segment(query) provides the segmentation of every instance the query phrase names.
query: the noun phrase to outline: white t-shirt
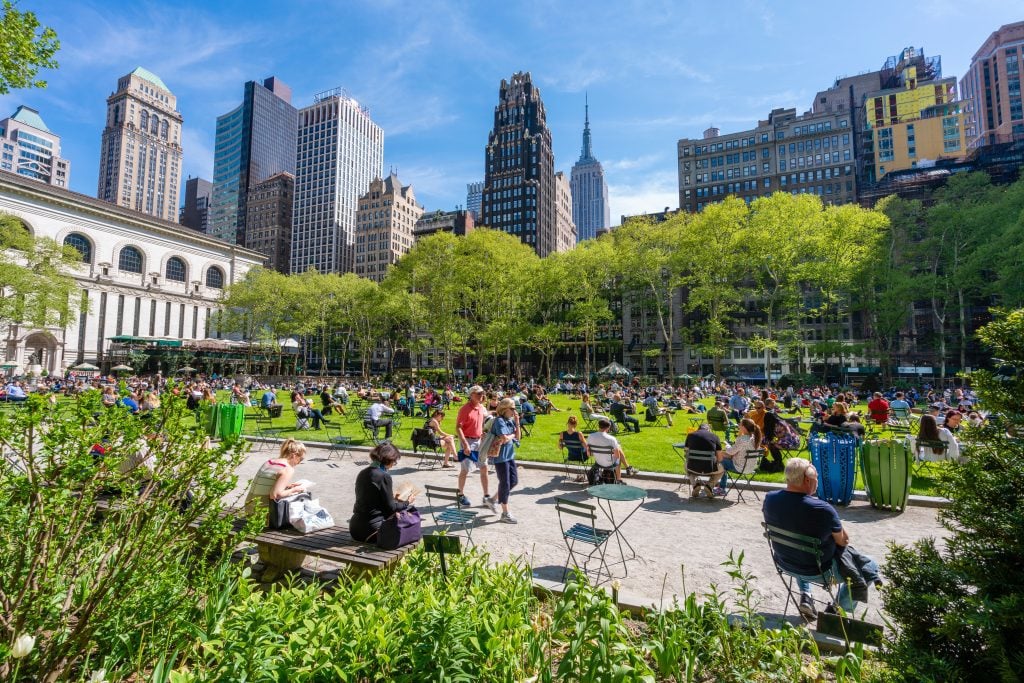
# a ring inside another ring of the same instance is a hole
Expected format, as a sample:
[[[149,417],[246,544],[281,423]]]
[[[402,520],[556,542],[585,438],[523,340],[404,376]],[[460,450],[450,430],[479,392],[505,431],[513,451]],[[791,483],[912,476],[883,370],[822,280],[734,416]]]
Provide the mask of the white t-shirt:
[[[587,438],[588,445],[600,448],[611,448],[611,460],[603,453],[592,451],[597,464],[604,467],[612,467],[616,465],[618,460],[615,454],[621,448],[617,438],[608,433],[599,431],[590,434]]]

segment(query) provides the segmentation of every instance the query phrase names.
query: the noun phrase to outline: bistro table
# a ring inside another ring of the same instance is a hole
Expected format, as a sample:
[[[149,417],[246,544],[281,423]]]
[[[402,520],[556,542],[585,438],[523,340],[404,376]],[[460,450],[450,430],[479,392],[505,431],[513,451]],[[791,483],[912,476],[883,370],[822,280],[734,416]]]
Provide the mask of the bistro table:
[[[636,551],[621,531],[622,527],[642,505],[647,496],[646,490],[633,486],[618,484],[602,484],[586,488],[587,493],[597,499],[598,506],[608,519],[612,527],[611,532],[615,536],[625,573],[628,575],[627,559],[636,559]],[[613,507],[614,502],[637,503],[622,519],[616,520]],[[623,543],[630,553],[628,558]]]

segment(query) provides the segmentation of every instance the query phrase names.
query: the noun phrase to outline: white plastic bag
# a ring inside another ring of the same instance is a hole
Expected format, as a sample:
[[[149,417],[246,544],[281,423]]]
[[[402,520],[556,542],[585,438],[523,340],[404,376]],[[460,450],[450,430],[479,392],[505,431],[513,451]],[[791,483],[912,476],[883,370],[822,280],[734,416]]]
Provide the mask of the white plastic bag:
[[[290,521],[293,527],[303,534],[335,526],[335,522],[327,510],[320,506],[318,498],[304,502],[302,506],[296,505],[290,506],[289,511]]]

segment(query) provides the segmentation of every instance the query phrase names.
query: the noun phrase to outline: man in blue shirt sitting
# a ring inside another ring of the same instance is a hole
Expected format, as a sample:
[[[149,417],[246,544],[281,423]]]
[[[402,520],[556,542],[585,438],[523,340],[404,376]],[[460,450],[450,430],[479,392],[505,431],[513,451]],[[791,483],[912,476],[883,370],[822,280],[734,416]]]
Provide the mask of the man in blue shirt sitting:
[[[866,582],[880,583],[877,564],[869,558],[853,551],[850,558],[841,557],[849,544],[849,538],[834,507],[827,502],[815,497],[819,474],[810,462],[801,458],[791,458],[785,466],[786,489],[766,494],[763,504],[763,516],[768,525],[799,534],[816,538],[821,541],[821,567],[826,577],[830,576],[840,583],[838,594],[839,606],[851,614],[854,607],[849,587],[843,577],[850,578],[863,594],[857,599],[866,599]],[[809,554],[782,544],[773,545],[776,563],[785,571],[796,576],[801,592],[799,611],[810,621],[818,616],[810,591],[810,581],[820,577],[819,568]]]

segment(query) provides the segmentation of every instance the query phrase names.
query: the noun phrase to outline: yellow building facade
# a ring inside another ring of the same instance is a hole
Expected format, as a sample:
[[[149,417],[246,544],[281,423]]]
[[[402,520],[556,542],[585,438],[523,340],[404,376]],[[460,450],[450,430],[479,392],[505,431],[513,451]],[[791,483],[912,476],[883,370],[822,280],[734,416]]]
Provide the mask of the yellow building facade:
[[[964,115],[956,98],[956,79],[951,77],[919,82],[916,66],[909,65],[900,74],[901,86],[866,94],[864,102],[867,126],[871,135],[875,178],[877,180],[894,171],[915,168],[942,159],[963,157],[966,153]]]

